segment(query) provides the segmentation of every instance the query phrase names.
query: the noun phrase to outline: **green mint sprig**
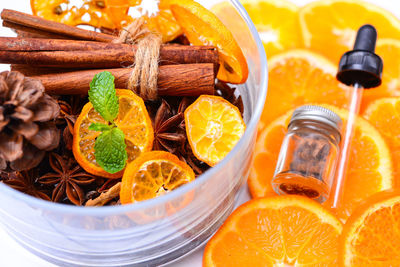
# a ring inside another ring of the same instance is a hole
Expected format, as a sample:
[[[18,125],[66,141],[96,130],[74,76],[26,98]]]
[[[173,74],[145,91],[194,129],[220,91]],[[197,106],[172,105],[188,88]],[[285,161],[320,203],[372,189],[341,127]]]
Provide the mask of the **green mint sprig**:
[[[115,91],[114,76],[109,72],[105,71],[95,75],[90,85],[90,89],[88,93],[90,102],[92,103],[93,107],[107,122],[107,124],[97,123],[92,123],[88,129],[95,131],[100,131],[101,133],[96,139],[94,148],[95,152],[94,153],[97,163],[106,171],[113,174],[124,169],[128,156],[126,151],[125,136],[122,130],[115,125],[114,121],[118,115],[119,109],[119,101]]]
[[[106,121],[111,122],[117,117],[119,110],[119,103],[115,88],[114,80],[114,76],[109,72],[105,71],[95,75],[93,79],[90,84],[90,89],[88,93],[89,97],[89,100],[92,104],[94,108]]]

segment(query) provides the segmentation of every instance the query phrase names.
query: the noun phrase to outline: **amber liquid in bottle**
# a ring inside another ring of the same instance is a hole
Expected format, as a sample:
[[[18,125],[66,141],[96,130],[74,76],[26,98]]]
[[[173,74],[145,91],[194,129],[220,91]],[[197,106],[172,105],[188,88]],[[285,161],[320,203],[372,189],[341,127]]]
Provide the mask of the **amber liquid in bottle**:
[[[326,199],[329,193],[329,188],[327,184],[316,178],[311,176],[304,176],[300,174],[292,173],[282,173],[274,176],[273,187],[280,192],[277,194],[292,194],[305,196],[309,198],[316,199]]]

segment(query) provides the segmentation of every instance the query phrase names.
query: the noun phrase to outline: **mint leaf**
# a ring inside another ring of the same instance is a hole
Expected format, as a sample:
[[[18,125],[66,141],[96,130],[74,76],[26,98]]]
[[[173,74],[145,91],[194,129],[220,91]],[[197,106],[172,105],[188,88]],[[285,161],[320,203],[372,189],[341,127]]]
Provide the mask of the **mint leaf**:
[[[89,130],[98,131],[102,131],[102,132],[104,131],[111,130],[112,127],[113,126],[100,123],[93,123],[89,126]]]
[[[95,110],[107,121],[111,122],[117,117],[119,110],[119,103],[115,88],[114,80],[114,76],[109,72],[105,71],[95,75],[93,79],[90,84],[90,89],[88,93],[89,97],[89,100],[92,104]]]
[[[125,167],[127,158],[128,158],[126,150],[125,137],[123,132],[118,128],[114,127],[101,133],[96,139],[94,148],[96,152],[94,152],[97,163],[106,171],[110,173],[115,173],[122,170]]]

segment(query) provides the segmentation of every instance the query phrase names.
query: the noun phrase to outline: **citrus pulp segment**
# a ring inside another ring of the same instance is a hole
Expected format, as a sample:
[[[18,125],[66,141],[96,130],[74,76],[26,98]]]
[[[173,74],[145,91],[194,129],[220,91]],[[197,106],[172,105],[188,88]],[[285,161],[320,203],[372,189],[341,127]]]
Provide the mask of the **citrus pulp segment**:
[[[302,39],[298,13],[299,8],[296,5],[289,1],[283,0],[243,0],[241,2],[245,8],[259,33],[266,52],[269,57],[277,54],[289,49],[298,48],[302,47]]]
[[[309,51],[296,49],[275,56],[270,59],[268,63],[269,71],[269,82],[266,103],[261,118],[261,129],[286,112],[301,105],[312,103],[314,104],[323,103],[334,105],[340,107],[346,107],[349,100],[349,91],[347,87],[339,83],[336,79],[337,68],[330,61],[319,55]]]
[[[398,63],[398,58],[400,58],[400,40],[388,39],[378,39],[376,49],[376,54],[381,57],[384,63],[384,70],[382,74],[382,83],[379,87],[368,90],[364,90],[362,100],[361,111],[365,111],[369,104],[375,100],[380,98],[387,97],[391,97],[400,96],[400,66]]]
[[[400,167],[398,163],[400,160],[400,138],[399,140],[400,132],[400,97],[394,97],[392,98],[382,98],[375,101],[370,104],[365,111],[363,115],[380,133],[383,137],[390,148],[390,152],[392,156],[393,166],[394,170],[395,184],[396,187],[400,187]]]
[[[315,201],[299,196],[280,196],[255,199],[244,204],[234,211],[206,246],[203,258],[203,266],[209,267],[230,266],[284,266],[288,264],[296,266],[316,266],[320,263],[324,266],[336,266],[338,259],[338,242],[342,227],[341,223],[327,210]]]
[[[352,49],[358,28],[365,24],[370,24],[374,26],[379,34],[379,38],[389,38],[400,39],[400,21],[390,12],[373,4],[357,0],[323,0],[309,3],[301,8],[299,14],[305,47],[309,48],[320,53],[330,59],[334,64],[338,64],[341,56],[346,52]]]
[[[350,267],[381,266],[400,266],[400,191],[390,190],[385,192],[381,192],[365,200],[363,204],[358,207],[349,219],[344,228],[343,234],[340,241],[341,248],[340,253],[341,265]]]

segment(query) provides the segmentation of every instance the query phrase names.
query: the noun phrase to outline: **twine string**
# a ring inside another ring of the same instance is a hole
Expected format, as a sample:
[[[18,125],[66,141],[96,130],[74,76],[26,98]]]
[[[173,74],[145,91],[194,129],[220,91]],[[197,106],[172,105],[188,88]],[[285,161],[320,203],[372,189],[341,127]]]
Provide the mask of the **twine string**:
[[[127,87],[145,100],[154,100],[158,98],[157,85],[158,72],[160,49],[162,42],[161,36],[152,32],[147,28],[145,26],[144,20],[140,18],[131,23],[129,26],[122,30],[120,36],[112,42],[117,43],[121,43],[136,44],[135,56],[133,65],[131,66],[132,70]]]

